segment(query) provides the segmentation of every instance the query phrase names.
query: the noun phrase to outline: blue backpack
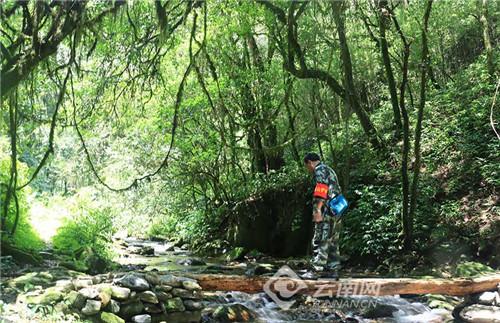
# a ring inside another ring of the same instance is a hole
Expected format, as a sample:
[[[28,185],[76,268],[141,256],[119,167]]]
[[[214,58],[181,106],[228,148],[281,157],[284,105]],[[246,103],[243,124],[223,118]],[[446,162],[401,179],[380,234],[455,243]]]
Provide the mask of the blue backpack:
[[[348,208],[348,202],[342,194],[339,194],[333,198],[328,202],[328,206],[335,216],[340,217],[345,213]]]

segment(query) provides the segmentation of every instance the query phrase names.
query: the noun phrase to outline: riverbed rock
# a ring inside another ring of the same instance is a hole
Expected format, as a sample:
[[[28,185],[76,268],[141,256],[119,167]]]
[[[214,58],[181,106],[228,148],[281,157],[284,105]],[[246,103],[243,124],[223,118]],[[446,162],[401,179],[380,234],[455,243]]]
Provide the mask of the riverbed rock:
[[[144,291],[149,289],[150,287],[148,282],[143,278],[135,274],[126,274],[126,275],[119,279],[115,280],[115,283],[124,287],[129,288],[132,290],[140,291]]]
[[[63,302],[60,302],[54,305],[54,310],[57,312],[67,314],[71,313],[71,311],[68,305]]]
[[[169,293],[167,293],[163,291],[156,291],[155,294],[158,300],[162,302],[166,301],[167,300],[173,298],[173,295]]]
[[[160,285],[161,283],[161,282],[160,278],[158,274],[151,272],[147,272],[149,273],[146,273],[144,279],[145,277],[146,281],[150,284],[150,286]]]
[[[125,320],[116,315],[112,313],[106,312],[101,312],[100,318],[103,323],[125,323]]]
[[[112,285],[108,284],[98,284],[100,285],[96,285],[96,287],[99,293],[98,297],[101,302],[103,307],[107,306],[110,301],[111,301],[112,295]]]
[[[254,321],[257,316],[254,312],[245,306],[241,304],[233,304],[231,305],[222,305],[217,307],[214,311],[212,315],[214,320],[221,322],[245,322]]]
[[[40,275],[36,273],[29,273],[15,278],[9,281],[8,286],[14,288],[18,288],[22,289],[26,286],[34,286],[39,285],[43,287],[47,286],[51,283],[51,279]]]
[[[365,317],[363,318],[374,319],[386,317],[391,317],[393,312],[399,311],[398,310],[395,306],[379,303],[378,302],[375,306],[371,306],[363,310],[361,316]]]
[[[489,306],[478,304],[474,304],[463,309],[460,313],[460,317],[467,322],[472,323],[500,323],[500,307]]]
[[[43,294],[35,296],[27,296],[25,301],[29,304],[36,304],[45,305],[54,304],[58,302],[64,298],[63,293],[58,289],[54,287],[53,287],[46,289]]]
[[[59,280],[57,281],[56,282],[56,287],[60,287],[62,290],[62,292],[69,292],[75,288],[71,280]]]
[[[202,321],[201,311],[185,311],[183,312],[178,312],[155,314],[152,315],[152,323],[164,322],[187,323],[198,323]]]
[[[195,291],[183,289],[181,288],[174,288],[171,292],[174,297],[180,297],[184,299],[199,299],[201,298],[201,294],[200,292],[195,290]]]
[[[146,292],[139,293],[137,296],[138,299],[144,302],[155,304],[157,304],[158,303],[158,299],[156,295],[151,291],[144,291]]]
[[[479,304],[488,305],[500,305],[500,297],[499,293],[495,291],[496,292],[483,292],[483,293],[479,295],[478,302]]]
[[[75,289],[79,289],[91,286],[93,283],[92,279],[82,279],[78,278],[78,279],[73,280],[73,284],[75,287]]]
[[[188,258],[186,259],[182,259],[176,262],[178,263],[178,264],[186,266],[202,266],[207,264],[202,260],[197,258]]]
[[[185,306],[184,308],[183,300],[179,297],[175,297],[166,301],[165,301],[164,305],[167,312],[180,312],[185,311]]]
[[[120,310],[120,303],[115,300],[111,299],[107,306],[104,309],[104,310],[114,314],[118,314]]]
[[[160,275],[160,284],[163,286],[168,285],[166,286],[177,287],[182,287],[182,283],[183,279],[179,277],[170,274]],[[170,290],[164,290],[167,292]]]
[[[183,302],[186,309],[189,310],[199,310],[203,309],[203,305],[201,302],[192,300],[184,300]]]
[[[161,306],[157,304],[145,303],[144,306],[145,309],[144,310],[145,312],[151,314],[156,314],[164,312]]]
[[[99,295],[99,291],[94,287],[85,287],[87,288],[83,288],[78,291],[81,294],[86,298],[89,299],[94,299],[98,297]]]
[[[78,292],[74,291],[72,291],[65,297],[65,301],[70,307],[75,309],[80,310],[85,306],[86,300],[85,296],[84,296]]]
[[[131,292],[129,288],[114,286],[111,287],[112,293],[112,298],[114,298],[118,300],[125,300],[129,298]]]
[[[141,255],[148,256],[154,256],[154,248],[150,246],[143,246],[139,251],[140,256]]]
[[[89,316],[97,314],[100,311],[101,307],[101,302],[96,300],[87,300],[85,305],[81,310],[83,314]]]
[[[187,290],[194,291],[198,291],[202,289],[200,285],[194,280],[185,280],[183,281],[182,282],[182,286]]]
[[[445,309],[449,311],[453,311],[454,308],[461,302],[459,298],[451,296],[442,295],[434,294],[429,294],[427,297],[428,306],[432,309]]]
[[[126,304],[122,304],[121,308],[120,309],[119,316],[124,318],[129,319],[134,316],[137,315],[141,314],[144,310],[144,305],[139,301],[135,301]]]
[[[151,323],[151,316],[147,314],[143,314],[141,315],[137,315],[132,317],[131,321],[135,323]]]

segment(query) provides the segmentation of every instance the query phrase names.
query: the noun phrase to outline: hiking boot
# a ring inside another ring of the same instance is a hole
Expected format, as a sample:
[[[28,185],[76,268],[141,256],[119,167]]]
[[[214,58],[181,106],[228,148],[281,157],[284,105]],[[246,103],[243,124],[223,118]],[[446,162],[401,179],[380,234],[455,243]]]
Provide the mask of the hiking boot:
[[[307,272],[301,275],[300,274],[300,278],[308,280],[317,280],[319,277],[318,272],[317,272],[313,270],[308,270]]]

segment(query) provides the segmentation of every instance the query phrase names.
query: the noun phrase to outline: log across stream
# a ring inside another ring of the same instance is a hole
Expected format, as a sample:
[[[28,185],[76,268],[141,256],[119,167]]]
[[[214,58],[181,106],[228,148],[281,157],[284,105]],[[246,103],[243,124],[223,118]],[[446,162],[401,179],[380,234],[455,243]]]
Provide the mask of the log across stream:
[[[262,292],[267,288],[275,293],[286,290],[295,294],[317,295],[326,296],[370,295],[374,296],[395,295],[438,294],[457,296],[462,296],[496,289],[500,282],[500,274],[494,274],[473,278],[464,278],[442,279],[435,278],[425,279],[399,278],[343,278],[338,281],[330,280],[305,280],[287,277],[274,277],[207,274],[187,274],[186,276],[196,279],[205,291],[238,291],[248,293],[257,293]]]

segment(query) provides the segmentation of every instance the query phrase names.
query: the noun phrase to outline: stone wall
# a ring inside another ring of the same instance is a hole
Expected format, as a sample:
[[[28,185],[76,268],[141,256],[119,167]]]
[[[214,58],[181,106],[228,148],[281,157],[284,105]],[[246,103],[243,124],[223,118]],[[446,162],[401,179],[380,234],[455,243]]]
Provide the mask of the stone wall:
[[[18,298],[18,302],[25,303],[29,306],[38,305],[53,305],[56,310],[65,313],[76,313],[82,318],[89,318],[94,321],[107,323],[132,322],[142,323],[151,322],[199,322],[201,318],[202,302],[201,288],[195,280],[168,274],[134,272],[93,276],[81,276],[77,278],[56,280],[55,285],[42,291],[35,291],[23,294]]]

